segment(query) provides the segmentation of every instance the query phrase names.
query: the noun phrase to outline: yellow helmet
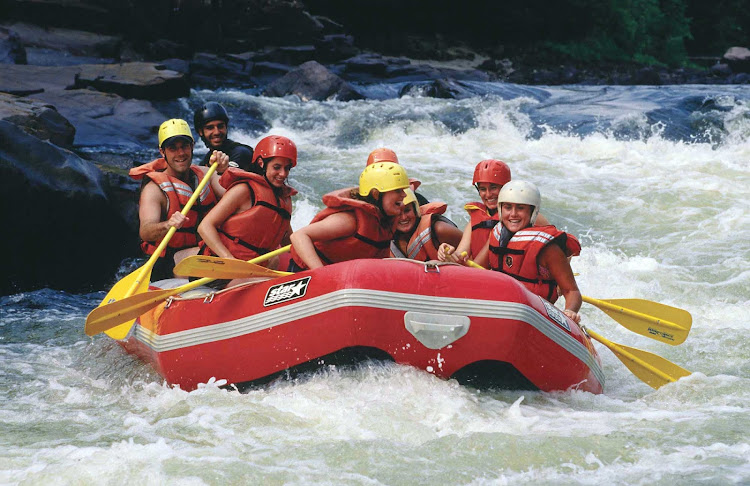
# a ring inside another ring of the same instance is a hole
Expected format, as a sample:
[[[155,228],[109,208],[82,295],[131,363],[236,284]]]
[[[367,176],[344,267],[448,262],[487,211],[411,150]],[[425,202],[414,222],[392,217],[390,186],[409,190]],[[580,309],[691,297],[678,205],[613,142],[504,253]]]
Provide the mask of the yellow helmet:
[[[182,119],[171,119],[162,123],[158,132],[158,137],[159,147],[162,148],[165,141],[176,136],[183,136],[189,138],[192,144],[194,140],[188,123]]]
[[[410,204],[414,202],[415,213],[418,217],[422,215],[421,214],[420,207],[413,189],[409,188],[404,190],[406,194],[405,198],[403,199],[402,203],[405,207]]]
[[[404,168],[398,164],[391,162],[379,162],[367,166],[361,174],[359,182],[359,195],[366,196],[370,194],[371,190],[376,189],[381,193],[401,189],[406,189],[410,186],[408,177]]]

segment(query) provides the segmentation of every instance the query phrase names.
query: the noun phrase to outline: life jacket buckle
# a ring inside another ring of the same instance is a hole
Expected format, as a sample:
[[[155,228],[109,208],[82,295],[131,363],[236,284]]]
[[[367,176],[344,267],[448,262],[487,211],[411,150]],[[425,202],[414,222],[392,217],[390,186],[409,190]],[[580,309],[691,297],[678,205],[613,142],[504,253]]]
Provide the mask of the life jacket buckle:
[[[216,294],[215,292],[211,292],[211,293],[207,295],[204,299],[204,303],[208,303],[208,304],[212,303],[213,299]]]
[[[171,296],[167,298],[165,306],[165,309],[168,309],[171,305],[174,300],[174,298],[175,297]]]

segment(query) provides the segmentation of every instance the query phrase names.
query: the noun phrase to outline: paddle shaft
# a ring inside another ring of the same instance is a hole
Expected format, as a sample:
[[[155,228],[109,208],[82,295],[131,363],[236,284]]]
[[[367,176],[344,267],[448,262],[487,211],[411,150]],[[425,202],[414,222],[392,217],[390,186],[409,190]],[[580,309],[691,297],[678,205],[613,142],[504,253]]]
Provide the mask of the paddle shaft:
[[[160,256],[177,230],[173,225],[169,230],[149,259],[143,266],[136,279],[122,298],[130,297],[135,291],[143,280],[148,277],[150,280],[150,272],[157,260]],[[216,170],[218,163],[214,162],[204,176],[188,201],[185,205],[180,213],[184,216],[189,212],[213,174]]]

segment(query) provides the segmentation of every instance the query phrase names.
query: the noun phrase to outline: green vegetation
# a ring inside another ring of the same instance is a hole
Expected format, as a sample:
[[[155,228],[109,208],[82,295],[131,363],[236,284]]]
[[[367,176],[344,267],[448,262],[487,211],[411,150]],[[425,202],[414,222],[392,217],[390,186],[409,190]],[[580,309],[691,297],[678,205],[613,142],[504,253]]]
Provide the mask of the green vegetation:
[[[691,39],[689,20],[685,15],[685,2],[678,0],[610,0],[606,1],[588,0],[570,0],[595,14],[590,17],[592,21],[587,30],[588,34],[583,39],[558,42],[545,41],[543,45],[553,51],[565,55],[571,59],[586,62],[613,61],[619,62],[630,61],[640,64],[663,64],[674,66],[685,64],[687,57],[686,40]]]
[[[750,9],[746,0],[568,0],[465,0],[461,2],[450,0],[372,0],[366,3],[367,16],[361,14],[363,4],[346,0],[304,0],[311,12],[328,16],[341,22],[355,37],[360,45],[386,51],[402,52],[410,36],[439,39],[439,45],[461,40],[474,47],[509,56],[520,55],[541,63],[565,61],[587,63],[610,62],[619,63],[626,62],[675,66],[686,65],[692,56],[708,56],[719,57],[731,46],[750,46]]]

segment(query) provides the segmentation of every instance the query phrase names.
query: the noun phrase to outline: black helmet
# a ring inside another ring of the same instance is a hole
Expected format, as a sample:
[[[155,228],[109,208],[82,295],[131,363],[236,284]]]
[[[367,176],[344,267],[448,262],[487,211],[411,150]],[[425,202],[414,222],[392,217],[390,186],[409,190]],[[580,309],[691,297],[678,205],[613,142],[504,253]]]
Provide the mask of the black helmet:
[[[200,133],[205,124],[214,120],[221,120],[228,124],[229,120],[228,114],[222,105],[216,102],[207,102],[194,113],[194,128],[196,132]]]

